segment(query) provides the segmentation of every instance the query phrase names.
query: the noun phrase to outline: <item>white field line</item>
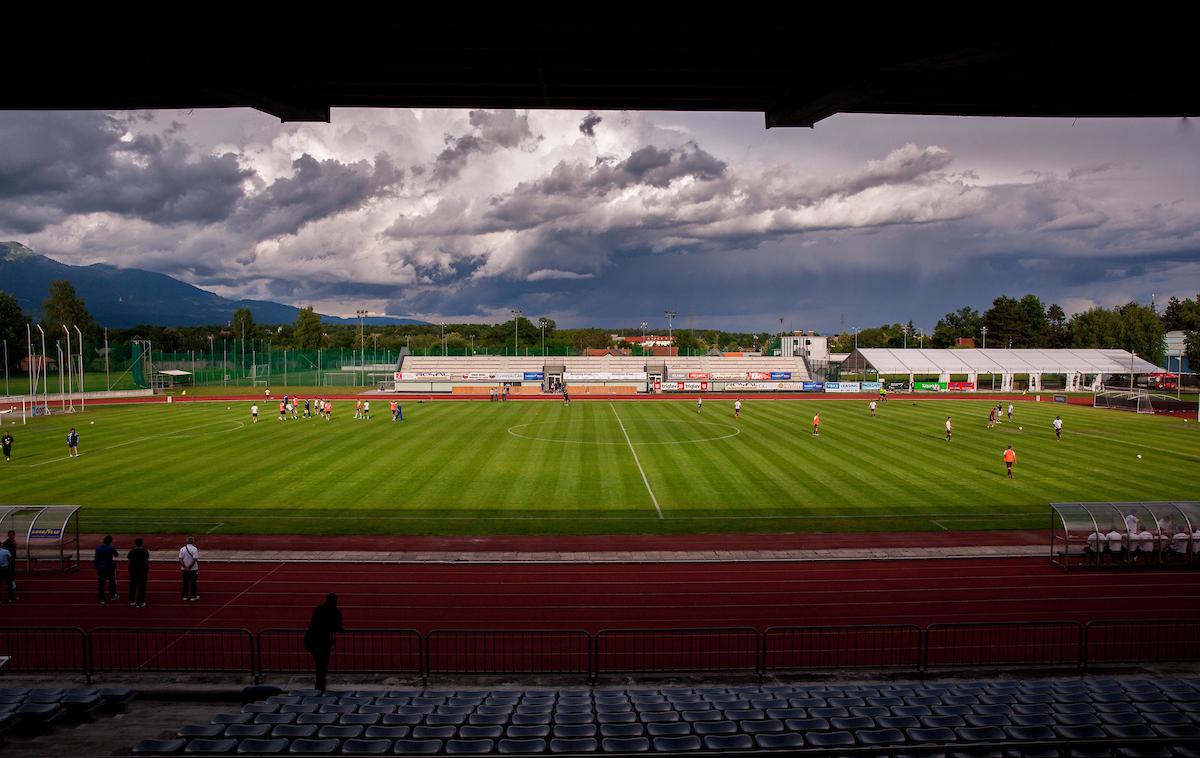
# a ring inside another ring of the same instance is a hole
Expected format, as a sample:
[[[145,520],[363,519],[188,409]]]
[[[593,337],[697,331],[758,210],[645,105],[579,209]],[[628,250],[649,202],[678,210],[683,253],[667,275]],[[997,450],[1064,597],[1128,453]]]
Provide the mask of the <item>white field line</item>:
[[[945,531],[949,531],[949,529],[942,524],[936,520],[931,519],[931,523],[932,523],[940,528]]]
[[[141,437],[83,453],[81,452],[79,458],[89,453],[93,455],[97,453],[122,447],[158,438],[176,436],[183,432],[219,424],[226,424],[233,420],[222,420],[184,428],[158,434]],[[32,468],[70,460],[68,456],[30,464],[18,464],[14,467]],[[239,426],[220,431],[232,431],[245,426],[244,422],[233,421]]]
[[[649,494],[659,519],[664,517],[656,497],[649,483],[636,451],[622,422],[612,402],[609,402],[610,408],[613,412],[617,420],[643,480],[645,486]]]

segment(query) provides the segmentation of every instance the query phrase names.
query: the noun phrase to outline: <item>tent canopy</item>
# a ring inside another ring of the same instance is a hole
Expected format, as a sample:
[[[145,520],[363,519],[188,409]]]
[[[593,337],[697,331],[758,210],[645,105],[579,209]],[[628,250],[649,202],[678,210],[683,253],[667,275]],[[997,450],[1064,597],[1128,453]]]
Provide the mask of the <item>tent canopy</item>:
[[[874,370],[882,374],[979,373],[983,374],[1044,373],[1127,374],[1132,370],[1136,374],[1155,373],[1159,368],[1125,350],[1108,349],[929,349],[861,348],[853,352],[842,365],[842,371]]]

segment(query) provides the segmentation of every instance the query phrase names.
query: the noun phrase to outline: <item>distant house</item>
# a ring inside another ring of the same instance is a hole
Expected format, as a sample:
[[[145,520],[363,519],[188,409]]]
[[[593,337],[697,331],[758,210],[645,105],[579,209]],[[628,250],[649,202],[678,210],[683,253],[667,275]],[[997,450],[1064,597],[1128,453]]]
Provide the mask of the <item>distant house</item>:
[[[610,348],[604,349],[586,348],[583,352],[583,356],[592,357],[619,356],[627,357],[632,355],[632,350],[625,348]]]
[[[957,337],[952,348],[959,348],[974,349],[976,346],[975,338],[971,337]]]
[[[33,355],[35,356],[25,356],[21,361],[20,366],[21,370],[26,372],[30,370],[30,366],[33,365],[40,371],[44,368],[48,369],[56,369],[57,364],[54,358],[46,356]]]

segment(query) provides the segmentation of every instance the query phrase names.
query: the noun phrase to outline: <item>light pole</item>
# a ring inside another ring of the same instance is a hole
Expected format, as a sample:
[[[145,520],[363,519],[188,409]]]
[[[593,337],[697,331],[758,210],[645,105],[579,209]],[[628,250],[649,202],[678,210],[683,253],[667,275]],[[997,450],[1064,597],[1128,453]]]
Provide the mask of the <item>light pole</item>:
[[[545,330],[549,323],[543,318],[539,319],[539,324],[541,328],[542,334],[542,343],[543,357],[547,356],[546,355],[545,336]]]
[[[365,364],[365,343],[364,318],[369,312],[365,310],[356,310],[356,315],[358,316],[360,323],[360,344],[361,364]],[[364,382],[365,377],[360,378],[360,383]]]
[[[518,345],[518,330],[519,318],[523,315],[523,311],[519,308],[515,308],[511,310],[514,322],[514,357],[517,357]]]
[[[780,338],[780,342],[781,358],[784,354],[783,339],[783,333],[784,317],[779,317],[780,329],[779,334]]]
[[[672,310],[665,310],[664,314],[668,321],[668,354],[673,345],[673,318],[678,314]],[[678,355],[678,351],[676,349],[676,355]]]
[[[443,350],[443,357],[446,357],[446,344],[444,328],[445,328],[445,323],[439,323],[441,339]]]
[[[215,364],[215,357],[214,338],[213,334],[208,335],[208,340],[210,343],[210,370]]]
[[[857,327],[852,327],[854,334],[855,340],[854,345],[856,352],[858,349],[858,337],[860,329]]]
[[[986,349],[986,344],[987,326],[981,327],[982,339],[982,345],[981,349]]]
[[[471,355],[475,356],[474,343],[475,334],[468,335],[470,339],[470,343]]]
[[[79,368],[80,368],[79,376],[80,408],[82,413],[85,409],[84,381],[83,343],[81,331],[77,325],[72,325],[77,335]],[[68,344],[70,342],[68,333]]]

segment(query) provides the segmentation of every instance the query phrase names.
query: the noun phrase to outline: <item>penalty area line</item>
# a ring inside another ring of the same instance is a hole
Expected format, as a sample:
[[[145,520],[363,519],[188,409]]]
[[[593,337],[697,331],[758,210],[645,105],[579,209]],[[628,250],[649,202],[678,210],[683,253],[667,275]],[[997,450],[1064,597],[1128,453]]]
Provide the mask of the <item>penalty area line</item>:
[[[613,404],[610,402],[608,403],[616,418],[630,450],[632,454],[644,484],[651,499],[659,519],[664,517],[656,497],[649,483],[646,475],[633,445],[620,417]]]

